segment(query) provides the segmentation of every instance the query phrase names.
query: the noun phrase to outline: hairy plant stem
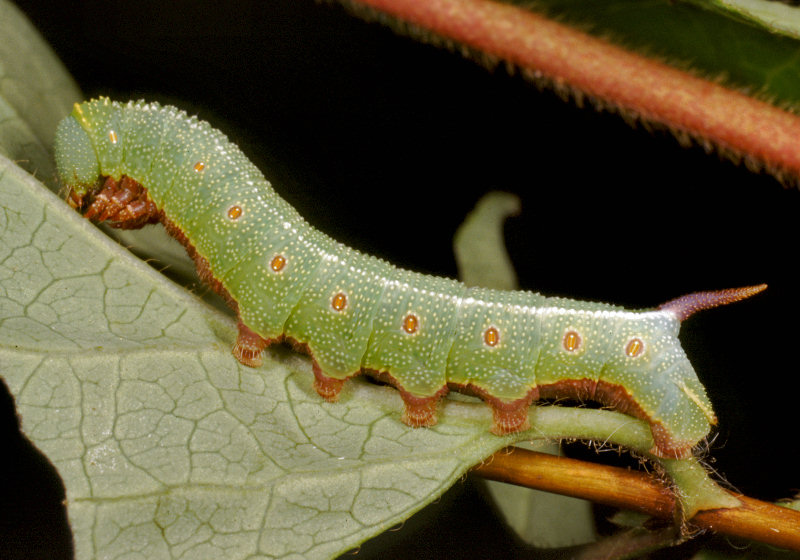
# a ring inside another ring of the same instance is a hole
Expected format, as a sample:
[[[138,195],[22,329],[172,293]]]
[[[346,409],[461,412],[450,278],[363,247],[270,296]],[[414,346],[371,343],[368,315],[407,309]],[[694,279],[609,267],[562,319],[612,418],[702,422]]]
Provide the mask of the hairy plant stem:
[[[661,466],[674,485],[671,493],[678,498],[680,505],[679,512],[673,507],[670,511],[678,517],[677,521],[690,518],[699,510],[736,507],[742,505],[713,481],[697,458],[693,457],[680,460],[656,458],[648,454],[653,445],[652,433],[646,423],[617,412],[569,407],[541,406],[531,409],[531,423],[537,433],[548,439],[578,439],[599,442],[601,447],[606,444],[622,446],[643,456],[647,456]],[[627,489],[619,487],[615,490],[625,495]]]
[[[675,497],[669,489],[648,474],[515,448],[500,450],[471,472],[485,478],[586,499],[605,504],[645,513],[654,517],[672,519],[676,508]],[[729,494],[731,498],[740,502],[740,506],[700,511],[690,519],[690,525],[732,536],[743,537],[800,552],[800,512],[744,496]]]
[[[579,102],[585,97],[600,107],[620,112],[626,119],[642,119],[649,123],[665,126],[683,142],[692,139],[736,161],[743,160],[749,167],[768,171],[784,182],[797,183],[800,178],[800,152],[795,147],[800,134],[800,117],[767,103],[665,64],[631,52],[522,8],[489,0],[346,0],[345,4],[375,17],[380,17],[401,32],[412,33],[426,41],[462,47],[468,55],[505,61],[535,80],[576,98]]]

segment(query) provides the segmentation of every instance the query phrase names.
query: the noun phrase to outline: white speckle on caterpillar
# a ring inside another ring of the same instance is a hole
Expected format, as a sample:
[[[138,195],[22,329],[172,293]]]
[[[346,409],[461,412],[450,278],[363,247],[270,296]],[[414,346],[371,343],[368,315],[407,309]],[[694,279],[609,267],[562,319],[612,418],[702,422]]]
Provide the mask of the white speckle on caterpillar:
[[[274,190],[258,169],[220,132],[177,109],[143,102],[115,103],[103,98],[80,104],[61,123],[56,134],[56,160],[61,179],[70,189],[69,202],[89,218],[132,229],[160,221],[187,249],[197,265],[199,277],[223,296],[237,313],[239,333],[233,351],[241,363],[258,368],[264,347],[285,340],[312,355],[316,391],[325,399],[335,401],[346,379],[365,372],[396,386],[405,404],[401,419],[411,426],[435,426],[438,400],[451,389],[479,395],[493,410],[492,432],[500,435],[529,428],[528,407],[539,398],[592,399],[649,422],[654,440],[653,453],[663,457],[686,457],[717,421],[706,393],[677,339],[680,321],[697,311],[749,297],[764,289],[765,285],[694,294],[670,301],[658,310],[630,311],[613,305],[547,297],[535,293],[470,288],[456,281],[406,271],[341,245],[310,227]]]

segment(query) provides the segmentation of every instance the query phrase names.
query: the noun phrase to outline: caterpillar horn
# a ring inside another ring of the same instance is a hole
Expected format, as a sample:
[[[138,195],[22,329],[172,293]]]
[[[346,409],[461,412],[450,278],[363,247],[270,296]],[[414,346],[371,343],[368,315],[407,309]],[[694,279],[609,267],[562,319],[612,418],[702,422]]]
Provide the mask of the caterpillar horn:
[[[706,291],[691,293],[671,300],[659,306],[659,310],[672,312],[681,323],[691,316],[700,311],[733,303],[749,298],[767,289],[767,284],[756,285],[713,291]]]

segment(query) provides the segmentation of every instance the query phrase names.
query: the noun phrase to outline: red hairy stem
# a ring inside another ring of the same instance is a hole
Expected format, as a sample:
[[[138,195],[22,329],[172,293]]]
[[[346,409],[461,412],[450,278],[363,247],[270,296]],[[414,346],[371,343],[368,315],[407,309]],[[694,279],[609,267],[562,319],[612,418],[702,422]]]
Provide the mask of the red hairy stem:
[[[696,292],[673,299],[659,306],[660,310],[672,312],[681,322],[697,312],[743,300],[761,292],[767,288],[766,284],[713,291]]]
[[[675,496],[667,487],[646,473],[603,465],[511,447],[498,452],[471,471],[482,477],[541,490],[587,499],[595,502],[640,512],[656,517],[671,520],[676,510]],[[689,521],[691,525],[723,534],[747,538],[800,552],[800,512],[744,496],[735,495],[742,505],[738,507],[700,511]]]
[[[765,168],[783,180],[800,175],[800,152],[796,148],[796,139],[800,137],[800,117],[769,104],[654,60],[633,53],[519,7],[486,0],[351,0],[354,4],[368,7],[428,31],[437,36],[511,63],[537,79],[543,79],[558,90],[566,89],[577,96],[584,94],[620,112],[664,125],[678,135],[688,135],[701,141],[710,142],[724,154],[735,157],[745,156],[748,162]]]

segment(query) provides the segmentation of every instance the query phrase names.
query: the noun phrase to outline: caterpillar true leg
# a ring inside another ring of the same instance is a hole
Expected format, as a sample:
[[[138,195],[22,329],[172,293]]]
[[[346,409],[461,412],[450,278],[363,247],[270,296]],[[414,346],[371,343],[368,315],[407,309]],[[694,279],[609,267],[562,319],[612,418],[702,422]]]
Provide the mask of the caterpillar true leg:
[[[79,207],[86,205],[84,216],[98,222],[108,221],[112,227],[123,229],[137,229],[151,223],[157,223],[161,218],[161,213],[147,195],[147,190],[140,184],[129,177],[124,176],[118,181],[111,177],[106,177],[101,189],[95,192],[90,192],[83,196],[76,195],[74,190],[70,192],[70,198]]]

